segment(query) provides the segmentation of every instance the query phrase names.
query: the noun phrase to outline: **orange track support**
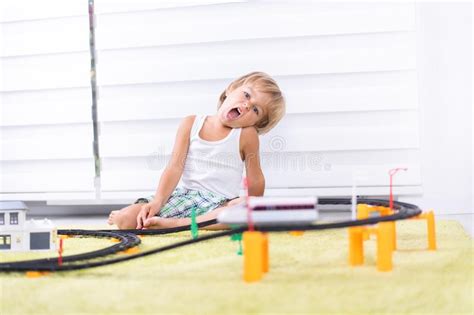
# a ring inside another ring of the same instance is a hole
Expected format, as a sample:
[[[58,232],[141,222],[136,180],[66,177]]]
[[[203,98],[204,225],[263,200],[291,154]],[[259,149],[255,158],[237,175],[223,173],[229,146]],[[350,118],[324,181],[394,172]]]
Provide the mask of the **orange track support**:
[[[255,282],[261,280],[265,271],[266,273],[269,269],[268,264],[268,238],[264,233],[256,231],[247,231],[243,233],[244,257],[244,267],[243,278],[245,282]]]
[[[349,264],[352,266],[362,265],[364,262],[364,258],[363,235],[363,227],[353,227],[348,229],[349,233]]]
[[[266,273],[269,271],[269,248],[268,233],[263,233],[262,251],[263,253],[262,266],[262,270],[265,274]]]
[[[294,230],[296,231],[290,231],[289,234],[293,236],[300,236],[304,235],[304,231],[300,231]]]
[[[433,210],[428,211],[430,212],[424,212],[421,214],[411,219],[420,220],[426,220],[427,222],[427,230],[428,246],[428,250],[436,250],[437,248],[436,236],[435,225],[435,219]]]
[[[389,271],[393,269],[392,259],[393,247],[393,229],[392,222],[379,222],[375,228],[363,227],[353,227],[349,228],[349,264],[352,266],[356,266],[363,265],[364,261],[364,249],[363,245],[364,237],[373,234],[377,236],[377,269],[380,271]]]

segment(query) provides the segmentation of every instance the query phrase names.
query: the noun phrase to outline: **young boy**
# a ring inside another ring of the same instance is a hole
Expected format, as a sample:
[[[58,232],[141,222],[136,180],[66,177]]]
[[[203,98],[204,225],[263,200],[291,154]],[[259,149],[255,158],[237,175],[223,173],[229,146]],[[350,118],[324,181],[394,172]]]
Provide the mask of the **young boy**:
[[[220,96],[216,115],[210,116],[189,116],[183,119],[178,129],[171,158],[161,176],[155,195],[148,198],[141,198],[135,203],[120,210],[112,211],[108,219],[109,224],[116,224],[120,229],[167,228],[190,224],[190,218],[193,208],[197,216],[197,223],[213,219],[226,207],[242,202],[244,198],[239,196],[244,164],[249,185],[248,192],[250,196],[263,196],[265,187],[265,180],[260,166],[259,147],[259,135],[268,132],[281,120],[285,113],[285,101],[281,91],[276,82],[267,74],[260,72],[252,72],[233,81]],[[213,228],[225,228],[221,225],[214,225]],[[181,185],[177,186],[181,178]]]

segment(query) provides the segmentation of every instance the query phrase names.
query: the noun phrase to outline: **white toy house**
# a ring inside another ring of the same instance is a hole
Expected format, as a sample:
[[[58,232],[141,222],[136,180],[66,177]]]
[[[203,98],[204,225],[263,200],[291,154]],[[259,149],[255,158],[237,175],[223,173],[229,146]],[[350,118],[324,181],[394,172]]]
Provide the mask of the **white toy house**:
[[[10,201],[6,202],[2,201],[0,204],[0,251],[23,251],[56,250],[57,238],[57,230],[51,221],[46,219],[42,220],[32,220],[26,221],[26,213],[28,209],[24,203],[19,201]]]

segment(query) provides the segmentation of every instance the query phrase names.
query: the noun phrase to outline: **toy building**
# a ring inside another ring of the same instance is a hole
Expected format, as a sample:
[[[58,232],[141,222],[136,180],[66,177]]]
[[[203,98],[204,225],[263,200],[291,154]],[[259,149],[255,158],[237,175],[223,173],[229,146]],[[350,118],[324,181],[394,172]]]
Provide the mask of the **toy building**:
[[[0,251],[27,251],[50,250],[56,250],[57,229],[51,221],[47,219],[41,220],[32,220],[26,221],[26,212],[29,210],[23,202],[17,201],[10,201],[6,202],[2,201],[0,204]]]

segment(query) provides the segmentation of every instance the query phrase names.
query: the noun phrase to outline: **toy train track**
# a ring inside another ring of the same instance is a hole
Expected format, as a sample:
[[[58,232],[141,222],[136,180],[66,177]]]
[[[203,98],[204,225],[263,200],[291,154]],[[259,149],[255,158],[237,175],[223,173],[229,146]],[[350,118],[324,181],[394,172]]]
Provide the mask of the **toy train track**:
[[[63,262],[74,262],[107,256],[123,251],[136,246],[141,243],[140,239],[137,235],[129,233],[120,233],[104,231],[73,230],[61,230],[57,233],[62,235],[88,237],[105,238],[117,239],[119,242],[115,245],[91,252],[81,254],[66,256],[63,257]],[[48,265],[57,263],[57,256],[48,258],[8,263],[0,263],[0,268],[13,264],[17,265],[36,266]]]
[[[139,245],[141,240],[136,235],[158,235],[190,230],[190,226],[182,226],[177,228],[153,230],[100,230],[96,231],[90,230],[57,230],[60,235],[113,238],[118,239],[119,243],[103,249],[92,252],[63,257],[63,263],[59,266],[57,258],[51,258],[12,262],[0,263],[0,272],[50,271],[67,271],[84,269],[108,265],[131,260],[150,255],[164,252],[209,240],[244,232],[248,228],[244,226],[225,231],[204,235],[195,239],[191,239],[160,247],[135,254],[110,258],[105,258],[116,253]],[[268,226],[255,224],[256,230],[267,232],[280,232],[298,230],[304,231],[329,229],[368,225],[383,222],[407,219],[421,214],[419,207],[412,204],[400,202],[394,202],[393,206],[394,214],[386,216],[374,217],[361,220],[352,220],[318,224],[281,224]],[[320,198],[317,205],[351,205],[351,198]],[[389,207],[389,201],[377,199],[364,199],[358,198],[358,204]],[[216,219],[201,223],[197,226],[202,227],[217,223]]]

